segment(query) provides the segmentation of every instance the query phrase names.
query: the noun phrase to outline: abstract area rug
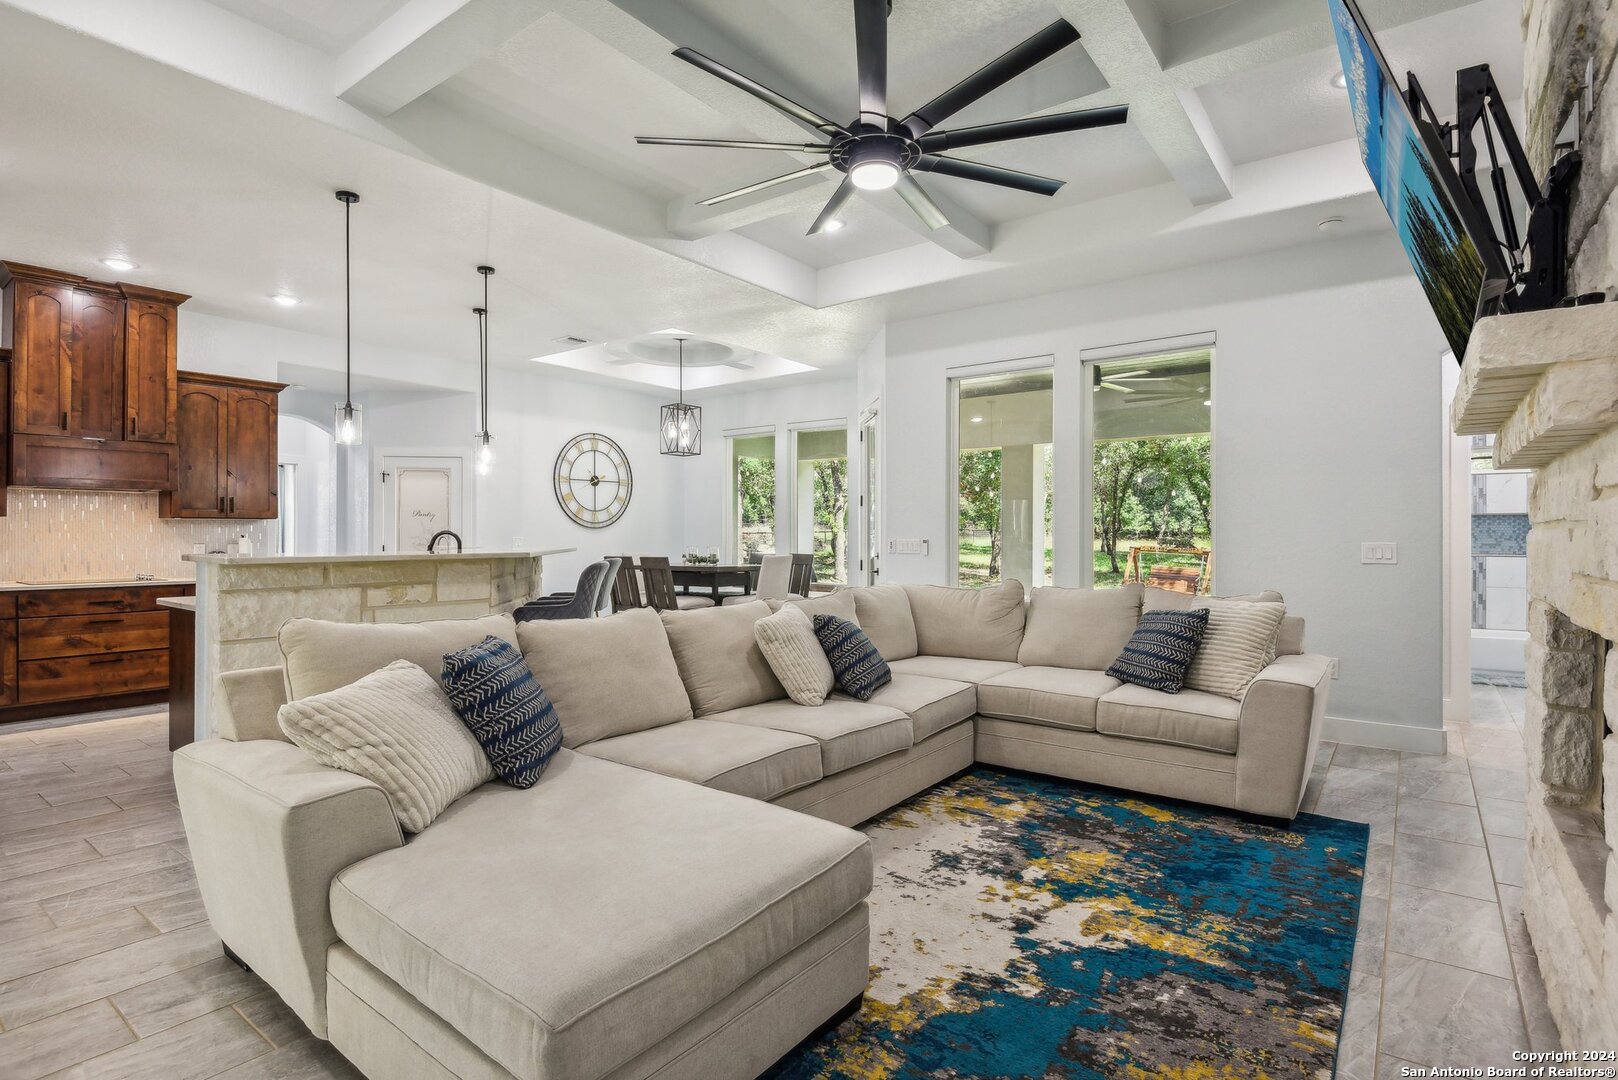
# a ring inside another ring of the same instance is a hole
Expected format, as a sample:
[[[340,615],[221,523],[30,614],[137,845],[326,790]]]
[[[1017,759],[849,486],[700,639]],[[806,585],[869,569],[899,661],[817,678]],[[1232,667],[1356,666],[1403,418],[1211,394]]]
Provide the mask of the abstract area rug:
[[[1102,788],[979,767],[867,823],[877,869],[872,904],[872,978],[860,1013],[799,1047],[770,1074],[779,1079],[909,1080],[1132,1078],[1331,1078],[1356,934],[1368,827],[1310,814],[1283,828],[1177,802],[1136,798]]]

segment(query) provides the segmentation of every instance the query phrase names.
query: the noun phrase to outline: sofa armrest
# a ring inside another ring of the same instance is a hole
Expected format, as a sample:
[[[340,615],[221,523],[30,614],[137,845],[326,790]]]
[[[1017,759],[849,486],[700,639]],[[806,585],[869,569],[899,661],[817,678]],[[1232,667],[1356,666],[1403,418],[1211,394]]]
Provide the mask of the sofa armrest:
[[[1296,815],[1311,772],[1323,725],[1330,677],[1330,659],[1317,654],[1280,655],[1255,678],[1243,697],[1239,721],[1237,768],[1237,803],[1242,809],[1263,815],[1289,819]]]
[[[267,740],[240,742],[210,739],[184,747],[173,755],[179,805],[204,905],[213,927],[230,949],[277,991],[317,1036],[325,1037],[326,953],[337,937],[330,917],[329,892],[332,879],[343,869],[371,855],[402,845],[404,839],[385,792],[371,780],[321,765],[291,743]]]
[[[224,672],[215,680],[214,734],[232,741],[266,740],[287,741],[277,722],[278,709],[287,701],[284,671],[279,667],[265,667]]]

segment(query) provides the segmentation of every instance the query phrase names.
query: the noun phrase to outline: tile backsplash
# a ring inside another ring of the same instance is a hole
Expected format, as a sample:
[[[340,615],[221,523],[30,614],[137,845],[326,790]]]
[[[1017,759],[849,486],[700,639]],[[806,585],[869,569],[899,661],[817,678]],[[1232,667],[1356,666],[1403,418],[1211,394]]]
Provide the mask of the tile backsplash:
[[[154,493],[124,492],[86,492],[11,487],[6,494],[6,515],[0,518],[0,581],[88,578],[131,578],[143,573],[162,578],[194,578],[194,567],[180,558],[201,543],[210,551],[222,550],[245,533],[258,553],[272,553],[276,537],[275,521],[198,521],[161,519],[158,514],[158,496]]]

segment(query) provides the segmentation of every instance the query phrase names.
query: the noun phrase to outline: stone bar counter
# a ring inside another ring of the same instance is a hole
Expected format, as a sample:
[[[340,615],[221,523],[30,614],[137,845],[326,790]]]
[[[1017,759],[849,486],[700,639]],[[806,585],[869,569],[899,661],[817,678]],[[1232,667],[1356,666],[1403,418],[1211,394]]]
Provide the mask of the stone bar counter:
[[[446,554],[414,553],[282,557],[268,556],[186,555],[197,571],[195,645],[196,738],[212,734],[211,690],[220,673],[280,664],[277,631],[288,618],[305,617],[350,622],[411,622],[478,617],[511,610],[543,592],[543,557],[573,550],[567,548],[535,551],[495,551]]]

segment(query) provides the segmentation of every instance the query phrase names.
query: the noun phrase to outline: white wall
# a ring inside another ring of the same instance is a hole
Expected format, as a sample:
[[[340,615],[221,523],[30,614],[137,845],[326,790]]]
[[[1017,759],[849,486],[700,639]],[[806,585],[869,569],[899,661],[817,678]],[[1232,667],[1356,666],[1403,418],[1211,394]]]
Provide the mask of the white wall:
[[[882,395],[886,443],[884,537],[931,539],[929,556],[886,555],[882,580],[944,583],[951,534],[946,389],[949,368],[1037,355],[1053,355],[1056,364],[1055,551],[1057,584],[1081,585],[1090,556],[1082,528],[1084,460],[1081,350],[1210,331],[1217,335],[1214,383],[1215,582],[1220,593],[1279,588],[1292,611],[1308,619],[1308,649],[1341,658],[1341,678],[1331,686],[1332,732],[1349,741],[1432,750],[1441,747],[1441,444],[1433,416],[1440,393],[1442,337],[1402,256],[1389,238],[1374,237],[1315,245],[1187,270],[889,324]],[[1361,566],[1358,551],[1361,540],[1397,541],[1398,566]]]
[[[282,412],[278,427],[278,462],[294,465],[293,517],[295,553],[299,555],[331,554],[336,552],[336,492],[335,443],[328,429],[313,421],[300,416]]]

